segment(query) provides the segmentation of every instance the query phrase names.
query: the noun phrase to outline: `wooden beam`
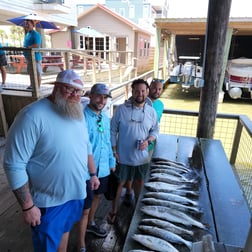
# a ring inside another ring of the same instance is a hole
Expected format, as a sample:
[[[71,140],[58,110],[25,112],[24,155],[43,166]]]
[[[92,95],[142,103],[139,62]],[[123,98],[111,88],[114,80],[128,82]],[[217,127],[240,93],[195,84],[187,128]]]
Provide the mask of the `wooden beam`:
[[[224,0],[220,2],[219,0],[209,0],[207,33],[205,42],[206,44],[205,62],[204,77],[204,86],[201,91],[199,116],[197,130],[197,136],[204,138],[213,138],[216,119],[217,108],[219,95],[219,83],[222,70],[226,37],[227,29],[228,29],[229,15],[231,4],[231,0]]]

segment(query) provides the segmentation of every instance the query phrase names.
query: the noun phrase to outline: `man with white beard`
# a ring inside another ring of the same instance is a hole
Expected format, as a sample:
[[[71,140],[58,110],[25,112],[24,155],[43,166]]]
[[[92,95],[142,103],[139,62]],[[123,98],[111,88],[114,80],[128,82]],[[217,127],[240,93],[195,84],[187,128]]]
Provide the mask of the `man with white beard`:
[[[96,173],[96,169],[93,158],[92,151],[92,145],[90,144],[85,121],[80,103],[80,99],[83,88],[83,84],[79,75],[72,70],[65,70],[58,74],[52,94],[49,97],[41,99],[27,106],[20,111],[10,129],[7,138],[4,159],[4,168],[9,183],[22,209],[24,220],[32,229],[32,236],[34,251],[51,251],[66,252],[68,243],[69,233],[74,223],[80,219],[82,213],[86,191],[85,182],[88,176],[88,172],[92,173]],[[99,186],[99,181],[96,176],[92,176],[90,180],[91,186],[95,191]]]

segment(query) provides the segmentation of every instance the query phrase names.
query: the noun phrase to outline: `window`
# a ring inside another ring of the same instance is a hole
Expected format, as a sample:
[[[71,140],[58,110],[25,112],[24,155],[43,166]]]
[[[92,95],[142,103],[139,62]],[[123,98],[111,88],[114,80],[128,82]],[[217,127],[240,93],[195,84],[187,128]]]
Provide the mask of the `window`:
[[[135,18],[135,5],[130,5],[129,8],[129,18]]]
[[[150,16],[149,12],[150,14],[150,5],[144,5],[143,8],[143,18],[149,18]]]
[[[119,8],[119,13],[120,15],[125,17],[125,8]]]
[[[83,36],[80,36],[80,49],[83,49],[84,47]]]

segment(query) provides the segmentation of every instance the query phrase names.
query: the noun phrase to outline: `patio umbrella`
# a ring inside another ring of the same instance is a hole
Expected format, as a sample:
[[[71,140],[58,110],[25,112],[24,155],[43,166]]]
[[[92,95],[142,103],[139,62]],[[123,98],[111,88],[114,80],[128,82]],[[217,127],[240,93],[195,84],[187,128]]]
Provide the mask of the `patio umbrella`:
[[[86,36],[87,37],[104,37],[104,34],[103,34],[98,31],[94,29],[89,26],[76,30],[74,30],[74,31],[82,34]]]
[[[25,27],[25,21],[28,20],[33,20],[36,28],[49,29],[58,29],[56,25],[54,23],[50,22],[45,18],[36,14],[29,14],[29,15],[17,17],[16,18],[8,19],[7,21],[14,23],[16,25]]]

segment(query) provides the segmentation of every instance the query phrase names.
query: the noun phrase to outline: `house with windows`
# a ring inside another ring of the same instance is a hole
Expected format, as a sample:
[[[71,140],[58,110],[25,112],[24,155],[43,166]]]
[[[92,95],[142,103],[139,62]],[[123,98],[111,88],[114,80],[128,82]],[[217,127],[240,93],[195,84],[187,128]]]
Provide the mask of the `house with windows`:
[[[86,10],[78,16],[78,26],[69,31],[69,29],[62,31],[56,31],[51,34],[52,47],[57,48],[62,48],[66,47],[66,40],[67,42],[70,38],[72,42],[72,48],[89,51],[102,51],[101,57],[109,61],[109,52],[114,51],[128,52],[132,51],[133,57],[135,60],[134,64],[137,66],[139,71],[149,70],[150,62],[149,64],[150,45],[152,33],[147,30],[143,29],[136,24],[101,4],[98,4]],[[87,34],[83,34],[75,31],[82,28],[86,28],[88,27],[95,30],[102,35],[94,36]],[[126,58],[126,54],[120,53],[120,57],[119,62],[123,64],[127,64]]]
[[[84,2],[77,0],[77,13],[79,14],[86,10],[94,5],[94,1],[102,5],[119,14],[119,15],[128,19],[134,23],[139,25],[143,28],[148,30],[154,33],[155,29],[153,25],[155,18],[168,18],[168,8],[169,10],[168,0],[96,0],[98,1],[88,0]]]

